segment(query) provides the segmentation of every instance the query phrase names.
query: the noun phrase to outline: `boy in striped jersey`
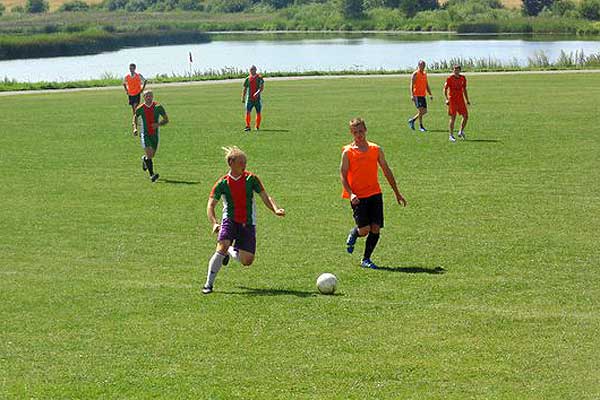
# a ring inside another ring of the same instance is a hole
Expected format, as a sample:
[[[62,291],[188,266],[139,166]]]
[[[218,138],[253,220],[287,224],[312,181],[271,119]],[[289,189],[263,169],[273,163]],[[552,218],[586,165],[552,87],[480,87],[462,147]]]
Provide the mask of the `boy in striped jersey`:
[[[158,147],[159,139],[159,127],[167,124],[169,119],[163,106],[153,101],[153,92],[150,90],[144,92],[144,103],[137,108],[134,114],[133,121],[134,130],[133,133],[134,136],[138,134],[138,118],[143,122],[140,125],[141,129],[140,134],[141,143],[145,153],[142,157],[142,168],[144,171],[148,170],[152,182],[154,182],[159,178],[159,174],[154,174],[153,159]]]
[[[245,169],[247,158],[244,152],[234,146],[224,149],[226,153],[226,160],[230,170],[214,184],[207,205],[207,216],[212,225],[212,232],[218,234],[218,240],[215,252],[208,263],[207,279],[202,291],[203,295],[212,293],[215,279],[217,274],[223,265],[227,265],[231,257],[245,266],[249,266],[253,263],[256,247],[256,210],[254,198],[254,193],[258,193],[262,201],[275,215],[283,217],[285,214],[285,210],[277,206],[273,198],[268,195],[258,177]],[[221,224],[217,219],[215,213],[215,206],[222,197],[223,199],[223,214]]]

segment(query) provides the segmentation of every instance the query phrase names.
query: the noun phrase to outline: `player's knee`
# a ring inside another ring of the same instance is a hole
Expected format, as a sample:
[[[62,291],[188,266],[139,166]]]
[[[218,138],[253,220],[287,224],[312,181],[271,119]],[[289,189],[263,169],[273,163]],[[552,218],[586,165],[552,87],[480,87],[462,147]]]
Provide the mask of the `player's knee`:
[[[427,112],[428,112],[426,108],[421,108],[420,110],[420,114],[423,115],[427,114]]]
[[[380,233],[380,229],[381,229],[379,225],[373,224],[370,228],[370,232],[376,234]]]
[[[371,228],[370,226],[366,226],[358,229],[358,235],[362,237],[363,236],[365,236],[370,232]]]
[[[244,266],[249,266],[253,263],[254,259],[254,257],[241,257],[240,259],[240,263]]]

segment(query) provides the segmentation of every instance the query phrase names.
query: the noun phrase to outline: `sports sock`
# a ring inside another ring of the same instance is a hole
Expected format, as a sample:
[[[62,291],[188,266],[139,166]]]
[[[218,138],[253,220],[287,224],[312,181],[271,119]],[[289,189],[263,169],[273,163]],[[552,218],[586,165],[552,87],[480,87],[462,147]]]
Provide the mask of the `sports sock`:
[[[145,159],[148,171],[150,176],[152,176],[154,175],[153,166],[153,161],[152,159],[145,156]]]
[[[368,234],[366,241],[363,260],[364,259],[370,259],[371,256],[378,242],[380,235],[379,233],[374,233],[372,232]]]
[[[357,225],[350,230],[349,235],[350,235],[355,238],[355,240],[359,237],[359,233]]]
[[[240,260],[239,251],[238,251],[231,246],[228,249],[228,253],[230,257],[234,260],[238,262],[240,262]]]
[[[209,261],[208,265],[207,278],[205,286],[208,287],[212,287],[216,278],[217,273],[219,272],[222,266],[223,260],[226,256],[216,251]]]
[[[245,119],[246,123],[246,126],[249,127],[250,127],[251,121],[251,114],[247,112],[246,115]]]
[[[261,113],[257,113],[256,116],[256,128],[258,129],[260,127],[261,119]]]

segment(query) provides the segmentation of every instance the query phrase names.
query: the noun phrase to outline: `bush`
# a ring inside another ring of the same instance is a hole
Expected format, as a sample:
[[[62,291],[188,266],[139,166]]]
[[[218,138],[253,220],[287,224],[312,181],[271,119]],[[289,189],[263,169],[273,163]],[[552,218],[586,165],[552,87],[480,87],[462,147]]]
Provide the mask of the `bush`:
[[[128,12],[141,12],[146,10],[147,8],[147,4],[145,0],[129,0],[125,8]]]
[[[179,0],[178,6],[182,9],[188,11],[203,11],[204,9],[204,5],[199,1],[201,0]]]
[[[0,3],[0,16],[4,13],[5,9],[5,8],[4,4]]]
[[[25,13],[25,8],[22,6],[18,5],[11,8],[11,13],[16,14],[21,14]]]
[[[571,14],[572,16],[572,12],[576,10],[577,6],[572,0],[555,0],[550,8],[551,15],[558,16],[563,16]]]
[[[90,7],[87,3],[81,0],[74,0],[63,4],[59,7],[58,11],[65,12],[88,11]]]
[[[530,16],[536,16],[545,8],[549,8],[552,6],[553,0],[523,0],[522,9],[524,14]]]
[[[127,0],[106,0],[104,4],[104,7],[109,11],[116,11],[125,8],[127,4]]]
[[[43,0],[27,0],[25,8],[28,13],[44,13],[48,11],[49,9],[49,5],[47,1]]]
[[[249,8],[253,4],[248,0],[211,0],[207,6],[208,10],[214,12],[233,13],[242,12]]]
[[[347,18],[356,19],[362,17],[364,11],[363,4],[363,0],[341,0],[340,4],[341,8],[341,12],[343,16]]]
[[[583,0],[579,5],[579,12],[581,16],[589,20],[597,21],[600,20],[600,0]]]

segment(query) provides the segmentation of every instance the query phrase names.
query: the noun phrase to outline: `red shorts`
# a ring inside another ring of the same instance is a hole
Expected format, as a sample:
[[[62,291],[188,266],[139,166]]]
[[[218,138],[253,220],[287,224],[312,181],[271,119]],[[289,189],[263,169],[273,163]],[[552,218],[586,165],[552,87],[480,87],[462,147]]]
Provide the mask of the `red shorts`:
[[[465,102],[454,102],[450,101],[448,105],[448,115],[453,116],[459,114],[463,116],[468,116],[468,111]]]

